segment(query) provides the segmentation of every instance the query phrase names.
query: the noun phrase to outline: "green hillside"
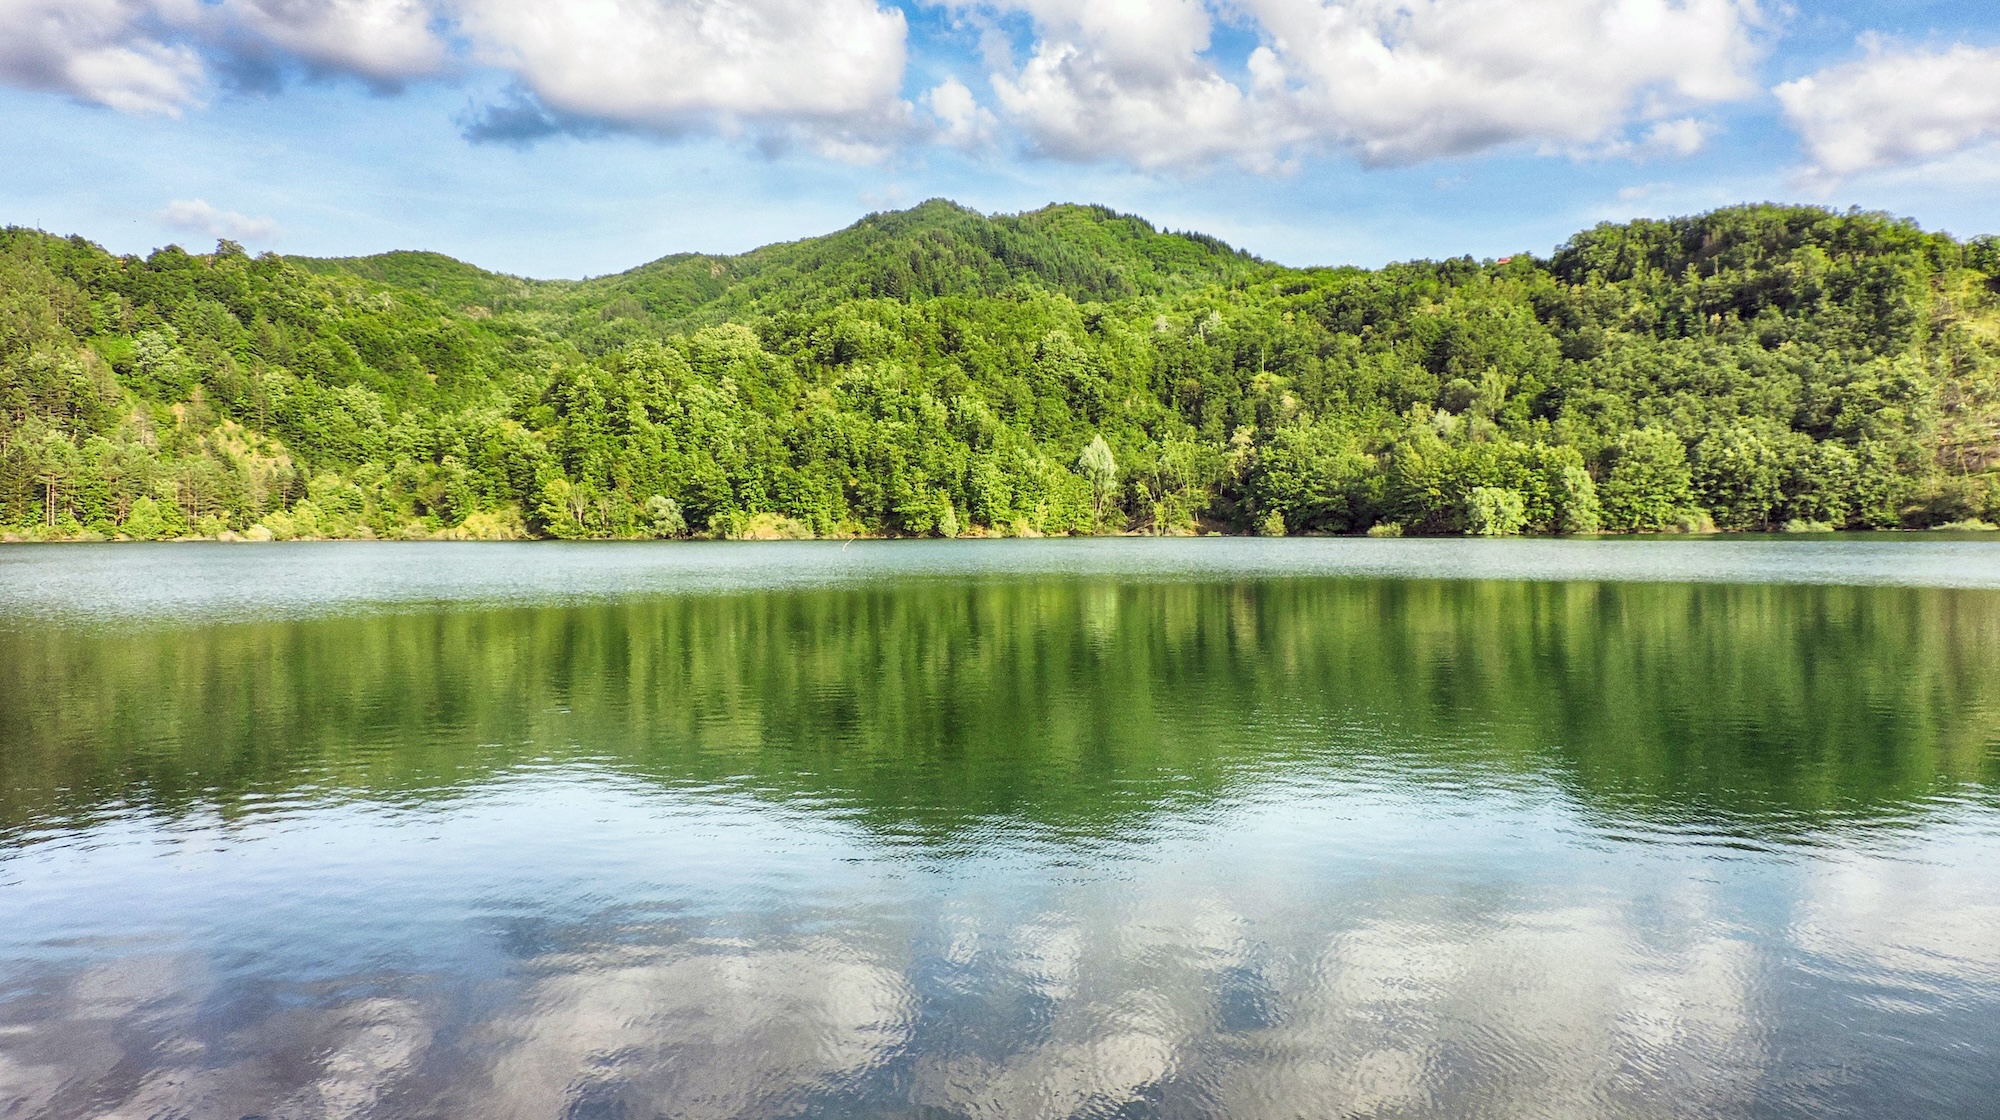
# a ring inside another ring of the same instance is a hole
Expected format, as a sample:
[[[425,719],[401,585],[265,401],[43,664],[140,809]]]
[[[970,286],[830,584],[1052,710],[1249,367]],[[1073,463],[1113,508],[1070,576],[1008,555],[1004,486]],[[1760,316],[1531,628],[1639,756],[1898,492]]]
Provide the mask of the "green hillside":
[[[682,254],[591,281],[528,281],[423,252],[331,261],[163,249],[142,260],[21,228],[0,232],[0,528],[14,538],[313,536],[957,535],[1146,531],[1502,533],[1925,527],[2000,517],[2000,244],[1958,241],[1883,215],[1767,205],[1587,230],[1542,259],[1422,261],[1368,269],[1291,269],[1101,208],[1069,206],[991,217],[936,200],[819,237],[726,257]]]

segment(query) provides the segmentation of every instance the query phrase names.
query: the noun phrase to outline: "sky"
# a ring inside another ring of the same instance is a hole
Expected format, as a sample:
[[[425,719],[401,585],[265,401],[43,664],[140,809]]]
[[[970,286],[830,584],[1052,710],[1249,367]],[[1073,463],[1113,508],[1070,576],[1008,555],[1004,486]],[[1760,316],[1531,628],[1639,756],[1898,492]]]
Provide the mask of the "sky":
[[[1369,265],[1421,257],[1542,253],[1596,222],[1677,215],[1762,199],[1886,210],[1961,236],[2000,232],[2000,2],[1992,0],[793,0],[0,0],[0,222],[84,236],[122,253],[175,243],[200,252],[225,236],[256,250],[327,256],[428,248],[506,273],[549,278],[609,274],[674,251],[729,253],[842,228],[865,214],[943,196],[988,213],[1086,201],[1216,236],[1286,265]]]

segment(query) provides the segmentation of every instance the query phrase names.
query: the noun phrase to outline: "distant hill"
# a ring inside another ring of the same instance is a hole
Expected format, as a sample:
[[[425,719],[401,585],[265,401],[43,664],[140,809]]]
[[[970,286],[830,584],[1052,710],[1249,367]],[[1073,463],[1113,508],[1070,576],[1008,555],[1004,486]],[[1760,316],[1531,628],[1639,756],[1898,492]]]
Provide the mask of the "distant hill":
[[[495,308],[524,306],[538,294],[569,287],[565,282],[536,281],[487,271],[441,254],[415,251],[399,251],[358,258],[287,257],[288,262],[315,274],[350,276],[389,288],[422,292],[451,306]]]
[[[1086,302],[1187,290],[1272,267],[1205,234],[1162,233],[1145,220],[1094,206],[1056,205],[1018,215],[987,216],[945,200],[932,200],[907,210],[873,214],[832,235],[766,246],[738,256],[675,254],[621,273],[577,283],[528,281],[490,273],[437,254],[405,252],[341,259],[289,258],[309,271],[345,274],[395,287],[421,290],[451,301],[495,307],[534,291],[553,297],[550,305],[585,314],[649,317],[670,328],[790,310],[846,299],[995,296],[1024,283]]]
[[[1483,533],[1919,527],[2000,519],[2000,249],[1991,237],[1962,242],[1884,215],[1765,204],[1585,230],[1541,259],[1419,261],[1379,268],[1285,269],[1199,234],[1169,232],[1102,207],[1059,205],[1017,215],[985,215],[938,199],[818,237],[727,256],[680,254],[590,281],[540,281],[498,274],[431,252],[327,260],[163,249],[142,260],[29,230],[0,232],[0,530],[15,536],[437,536],[906,535],[1155,531]]]

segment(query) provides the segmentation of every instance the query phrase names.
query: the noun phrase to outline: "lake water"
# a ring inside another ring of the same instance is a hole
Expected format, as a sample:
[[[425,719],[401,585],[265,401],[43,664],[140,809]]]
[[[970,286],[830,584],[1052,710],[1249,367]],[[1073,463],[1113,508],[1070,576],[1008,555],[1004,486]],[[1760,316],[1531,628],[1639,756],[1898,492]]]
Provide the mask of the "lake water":
[[[1878,538],[1811,541],[1148,541],[589,545],[13,546],[0,551],[0,1117],[965,1117],[2000,1117],[2000,543]]]

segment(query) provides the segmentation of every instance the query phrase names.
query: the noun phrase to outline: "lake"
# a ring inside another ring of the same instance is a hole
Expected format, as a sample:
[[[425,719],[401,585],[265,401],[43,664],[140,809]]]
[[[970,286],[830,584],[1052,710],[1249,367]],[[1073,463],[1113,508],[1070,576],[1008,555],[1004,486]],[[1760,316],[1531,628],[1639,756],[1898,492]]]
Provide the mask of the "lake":
[[[742,544],[423,544],[10,546],[0,552],[0,1117],[924,1117],[1813,1117],[2000,1117],[2000,543],[1878,537],[1650,541],[1140,540]]]

